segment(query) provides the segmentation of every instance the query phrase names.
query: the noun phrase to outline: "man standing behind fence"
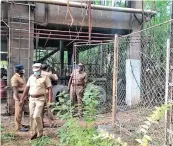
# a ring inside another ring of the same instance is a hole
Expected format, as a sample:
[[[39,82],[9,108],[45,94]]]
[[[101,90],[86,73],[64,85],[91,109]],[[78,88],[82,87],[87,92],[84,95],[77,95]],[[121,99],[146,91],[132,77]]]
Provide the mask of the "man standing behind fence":
[[[43,128],[42,117],[42,113],[45,102],[45,98],[47,95],[47,90],[48,92],[48,101],[51,102],[52,100],[52,91],[51,82],[49,78],[47,76],[41,75],[41,64],[39,63],[35,63],[33,66],[33,70],[34,74],[29,77],[27,84],[22,97],[23,100],[21,101],[24,101],[29,92],[29,101],[30,119],[31,129],[32,133],[31,140],[42,136],[43,134]]]
[[[83,63],[79,63],[78,65],[78,69],[73,70],[73,71],[69,80],[68,87],[69,92],[70,90],[70,99],[71,99],[73,104],[77,103],[76,102],[76,98],[77,96],[77,100],[78,112],[77,114],[80,118],[82,115],[82,101],[84,90],[86,86],[87,80],[87,74],[88,73],[84,72],[84,67]]]

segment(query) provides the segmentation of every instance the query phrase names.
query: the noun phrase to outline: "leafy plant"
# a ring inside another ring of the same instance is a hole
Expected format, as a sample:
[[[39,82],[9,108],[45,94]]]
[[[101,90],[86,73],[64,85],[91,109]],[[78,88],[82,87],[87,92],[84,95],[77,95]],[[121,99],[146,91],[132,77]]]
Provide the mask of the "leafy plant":
[[[152,113],[148,118],[147,116],[147,120],[143,122],[145,123],[145,124],[141,126],[140,127],[139,132],[138,132],[141,136],[141,138],[135,140],[142,146],[148,146],[148,143],[152,141],[151,135],[150,137],[148,134],[148,132],[152,125],[155,124],[159,124],[159,121],[163,118],[165,111],[167,111],[172,105],[170,104],[168,105],[163,105],[160,107],[155,107],[156,110],[152,112]]]
[[[0,130],[1,132],[5,130],[5,128],[4,127],[0,125]]]
[[[69,97],[69,95],[64,92],[63,92],[59,94],[58,97],[59,101],[55,103],[53,103],[51,104],[53,108],[52,107],[52,111],[56,112],[58,117],[59,117],[63,120],[66,120],[72,118],[72,114],[74,110],[74,106],[72,106],[71,101]]]
[[[96,120],[95,118],[96,116],[97,111],[97,107],[99,103],[98,100],[99,102],[99,93],[98,89],[94,86],[90,86],[93,84],[91,83],[88,85],[87,86],[84,93],[83,102],[84,106],[83,111],[84,120],[87,122],[92,122]],[[93,88],[90,88],[91,87]]]
[[[57,105],[55,104],[54,110],[58,110],[59,116],[60,114],[61,119],[68,119],[64,125],[58,130],[58,133],[60,137],[60,141],[62,144],[74,146],[100,146],[111,146],[115,145],[119,143],[120,144],[116,146],[122,146],[120,142],[111,139],[100,137],[99,133],[98,132],[95,128],[94,126],[81,126],[80,127],[78,118],[73,118],[71,112],[75,108],[71,109],[73,107],[68,104],[70,104],[68,96],[63,93],[62,94],[64,100],[60,99],[59,103]],[[97,119],[95,119],[97,111],[96,108],[98,104],[99,96],[98,98],[99,92],[97,88],[88,88],[92,86],[89,86],[88,86],[85,91],[83,99],[83,116],[85,121],[88,125],[93,123]],[[88,84],[92,85],[92,83]]]
[[[115,137],[113,134],[109,134],[109,133],[103,130],[100,130],[98,135],[94,135],[93,139],[96,140],[100,141],[101,140],[106,140],[104,142],[108,144],[111,144],[115,146],[127,146],[127,143],[124,143],[121,139],[120,137],[116,138]]]

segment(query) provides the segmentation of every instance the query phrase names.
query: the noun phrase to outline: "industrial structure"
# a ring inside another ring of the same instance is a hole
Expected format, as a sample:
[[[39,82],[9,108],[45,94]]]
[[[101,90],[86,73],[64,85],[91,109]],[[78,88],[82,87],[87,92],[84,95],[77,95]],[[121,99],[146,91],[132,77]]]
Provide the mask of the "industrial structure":
[[[90,50],[93,46],[92,44],[113,42],[115,34],[122,35],[126,35],[141,30],[143,22],[150,21],[157,12],[149,10],[144,10],[144,6],[143,1],[126,1],[123,7],[97,5],[93,2],[89,1],[76,2],[57,0],[58,1],[50,0],[36,0],[34,1],[27,1],[23,2],[19,1],[2,1],[1,6],[1,54],[8,63],[8,73],[7,78],[8,84],[10,87],[9,81],[14,71],[14,66],[20,63],[24,65],[26,72],[26,80],[32,72],[31,66],[35,62],[47,62],[53,69],[60,78],[60,84],[66,85],[71,71],[74,67],[74,64],[78,63],[80,60],[79,54],[86,50]],[[133,65],[140,70],[140,57],[137,51],[141,49],[141,44],[139,42],[129,48],[131,54],[129,60],[137,60],[132,62]],[[140,91],[133,86],[128,86],[126,91],[127,95],[133,91],[134,95],[128,96],[130,100],[129,105],[138,103],[140,96]],[[91,75],[92,65],[97,71],[98,65],[101,70],[101,64],[91,64],[86,65],[89,75]],[[89,44],[83,49],[78,49],[76,52],[76,44],[85,44]],[[133,79],[129,76],[127,83],[132,83]],[[91,77],[97,78],[102,75],[98,73]],[[137,36],[140,40],[140,36],[131,35],[131,41]],[[127,66],[126,72],[128,73],[131,68]],[[55,96],[59,92],[55,87]],[[140,74],[136,72],[137,78],[140,78]],[[108,81],[105,77],[103,80],[106,82]],[[95,45],[95,46],[102,47],[102,45]],[[106,58],[102,56],[102,60]],[[107,91],[106,87],[102,87]]]
[[[136,1],[128,2],[126,6],[130,8],[111,7],[96,5],[84,2],[80,3],[76,2],[62,1],[39,1],[17,2],[19,1],[2,1],[1,6],[2,13],[1,14],[1,38],[2,50],[0,51],[7,52],[8,50],[8,57],[9,67],[11,71],[9,77],[10,77],[13,72],[13,66],[19,63],[25,64],[24,65],[27,70],[26,71],[27,78],[31,72],[31,65],[34,61],[38,61],[43,62],[52,55],[60,51],[60,74],[63,75],[64,65],[64,52],[67,51],[67,64],[72,65],[73,44],[76,42],[103,42],[113,40],[115,34],[123,35],[135,31],[140,30],[143,19],[150,20],[155,12],[150,11],[142,10],[142,1]],[[42,49],[47,51],[46,55],[41,55],[40,52]],[[133,18],[133,27],[130,27],[129,23]]]
[[[169,57],[171,51],[172,41],[167,41],[170,31],[170,26],[172,19],[161,24],[146,29],[142,29],[143,24],[151,20],[156,13],[155,11],[145,10],[143,1],[130,1],[126,0],[123,7],[119,7],[113,3],[110,7],[101,3],[99,5],[93,1],[76,1],[50,0],[33,0],[25,2],[19,1],[2,1],[1,6],[1,59],[8,63],[0,66],[3,68],[6,64],[8,71],[7,80],[10,87],[10,79],[14,71],[14,66],[20,63],[24,65],[26,70],[25,78],[28,78],[32,72],[31,66],[34,62],[47,63],[52,67],[52,71],[58,75],[60,80],[58,84],[53,87],[53,95],[54,97],[62,91],[67,90],[66,86],[70,75],[76,64],[81,61],[85,64],[85,69],[89,76],[89,81],[94,81],[99,90],[103,102],[111,100],[112,107],[109,105],[113,112],[112,120],[113,124],[119,124],[120,129],[126,133],[133,135],[137,129],[137,127],[143,123],[150,112],[153,111],[153,107],[165,103],[172,102],[172,75],[171,56]],[[157,126],[150,129],[152,135],[161,146],[163,142],[171,143],[172,133],[172,111],[168,111],[166,121]],[[1,79],[6,73],[2,68],[1,72]],[[164,30],[158,34],[154,34],[159,30]],[[12,97],[9,89],[8,97]],[[106,107],[101,105],[102,109]]]

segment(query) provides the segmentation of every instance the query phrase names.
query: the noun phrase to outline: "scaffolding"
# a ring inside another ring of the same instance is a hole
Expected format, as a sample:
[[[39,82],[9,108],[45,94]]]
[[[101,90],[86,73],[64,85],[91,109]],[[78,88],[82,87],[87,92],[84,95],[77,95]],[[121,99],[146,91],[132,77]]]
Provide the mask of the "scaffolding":
[[[31,64],[31,60],[30,43],[30,28],[31,22],[30,18],[31,18],[30,4],[25,5],[25,8],[22,9],[21,5],[19,5],[15,3],[12,3],[7,6],[9,6],[8,13],[8,25],[2,17],[1,19],[6,25],[8,27],[8,31],[6,30],[0,35],[3,36],[9,36],[7,37],[8,47],[8,56],[7,60],[8,62],[8,66],[7,71],[8,69],[7,76],[7,101],[8,99],[7,106],[7,112],[8,114],[12,113],[13,110],[11,109],[12,97],[12,90],[10,87],[10,80],[14,72],[14,66],[18,64],[24,64],[26,72],[26,76],[24,77],[28,78],[29,77],[31,68],[30,69]],[[24,38],[21,34],[23,33],[22,28],[25,28],[25,33],[27,29],[28,34],[26,32]],[[21,43],[24,41],[25,41],[25,43]],[[26,15],[27,13],[27,17]]]

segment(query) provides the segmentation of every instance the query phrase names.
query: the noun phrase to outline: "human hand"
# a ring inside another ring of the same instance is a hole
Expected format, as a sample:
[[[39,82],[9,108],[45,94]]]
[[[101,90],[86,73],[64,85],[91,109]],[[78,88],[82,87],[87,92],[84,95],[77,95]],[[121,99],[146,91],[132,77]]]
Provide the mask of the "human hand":
[[[21,99],[19,102],[19,106],[22,106],[23,105],[23,101]]]
[[[50,101],[48,101],[47,106],[48,108],[52,106],[52,102]]]

